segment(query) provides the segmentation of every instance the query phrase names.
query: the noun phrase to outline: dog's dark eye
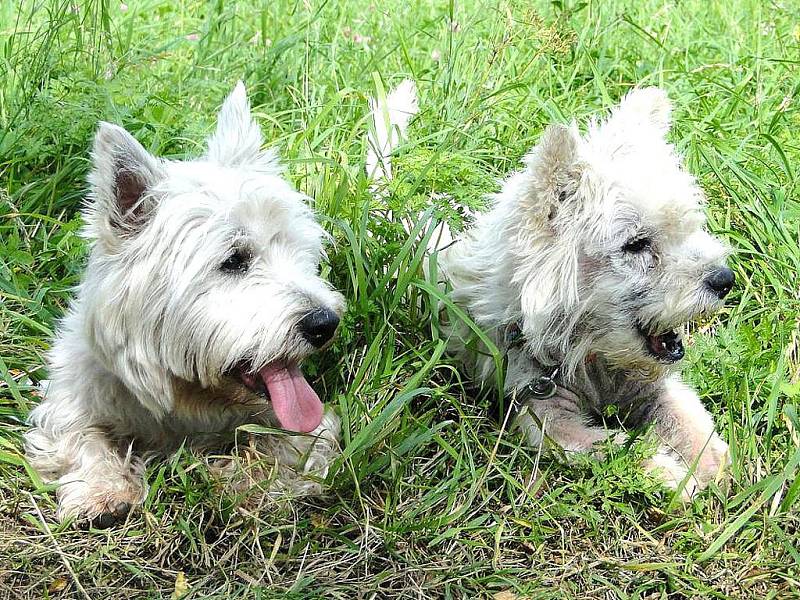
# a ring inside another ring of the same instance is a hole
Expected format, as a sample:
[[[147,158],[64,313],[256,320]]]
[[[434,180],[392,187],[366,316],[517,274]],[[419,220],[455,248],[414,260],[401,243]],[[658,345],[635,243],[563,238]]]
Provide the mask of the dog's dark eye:
[[[220,266],[220,270],[227,273],[234,273],[243,274],[248,271],[252,259],[252,255],[249,250],[240,248],[235,250]]]
[[[649,237],[637,237],[627,241],[622,248],[623,252],[634,253],[639,253],[651,249],[652,242]]]

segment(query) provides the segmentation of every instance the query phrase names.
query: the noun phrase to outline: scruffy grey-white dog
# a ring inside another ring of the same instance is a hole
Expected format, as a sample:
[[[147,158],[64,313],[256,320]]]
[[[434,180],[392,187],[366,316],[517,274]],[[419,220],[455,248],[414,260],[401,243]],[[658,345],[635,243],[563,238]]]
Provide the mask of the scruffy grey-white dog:
[[[532,445],[553,442],[568,452],[590,452],[602,440],[625,441],[624,427],[650,427],[661,446],[644,467],[658,473],[671,488],[685,480],[684,498],[705,486],[728,463],[728,446],[714,430],[714,423],[695,391],[683,383],[674,365],[685,355],[681,335],[687,323],[719,309],[734,283],[734,273],[725,264],[728,249],[704,229],[703,194],[694,177],[683,168],[679,155],[665,138],[670,124],[671,103],[661,89],[650,88],[631,91],[603,122],[592,122],[584,135],[573,125],[549,125],[519,171],[507,178],[491,206],[461,238],[443,248],[439,256],[440,273],[455,304],[462,306],[507,358],[506,393],[521,403],[516,422]],[[465,326],[452,324],[452,347],[479,381],[492,382],[496,363],[485,349],[470,343]],[[616,430],[596,423],[611,407],[620,424]]]
[[[325,236],[305,198],[285,181],[275,152],[261,150],[262,134],[251,116],[243,84],[239,83],[223,106],[205,155],[197,160],[169,161],[152,156],[123,128],[102,122],[97,131],[92,152],[89,199],[84,215],[91,252],[84,276],[49,354],[50,381],[43,402],[32,412],[25,442],[28,460],[47,482],[57,482],[58,518],[76,517],[106,527],[146,497],[143,456],[171,451],[184,442],[203,448],[218,448],[244,423],[261,423],[308,435],[270,436],[265,442],[290,493],[314,491],[318,485],[301,475],[310,471],[322,476],[338,450],[339,420],[327,410],[299,370],[303,360],[330,341],[337,327],[345,302],[318,274]]]

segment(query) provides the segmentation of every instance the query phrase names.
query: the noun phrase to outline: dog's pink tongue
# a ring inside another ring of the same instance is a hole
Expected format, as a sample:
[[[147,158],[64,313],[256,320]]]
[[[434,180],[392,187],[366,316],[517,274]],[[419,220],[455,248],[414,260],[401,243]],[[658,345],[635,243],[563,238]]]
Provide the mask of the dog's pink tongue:
[[[312,431],[318,427],[322,419],[323,407],[320,399],[308,383],[297,366],[285,367],[270,365],[260,370],[260,375],[269,393],[274,412],[282,427],[288,430],[306,433]]]

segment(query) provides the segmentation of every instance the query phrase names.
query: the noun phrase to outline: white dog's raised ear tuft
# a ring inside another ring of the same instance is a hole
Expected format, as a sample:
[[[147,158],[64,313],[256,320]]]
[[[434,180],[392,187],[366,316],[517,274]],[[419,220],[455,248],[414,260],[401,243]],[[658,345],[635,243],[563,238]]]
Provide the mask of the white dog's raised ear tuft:
[[[165,176],[163,162],[146,151],[138,141],[122,127],[101,121],[95,135],[92,153],[93,167],[89,176],[91,194],[94,201],[95,226],[107,228],[110,233],[133,232],[145,224],[156,200],[147,192]]]
[[[613,110],[608,124],[615,123],[626,126],[633,132],[638,133],[637,129],[644,127],[651,127],[663,136],[668,132],[671,122],[672,105],[665,90],[654,87],[633,89],[624,97],[617,108]]]
[[[576,128],[554,123],[546,128],[538,144],[524,159],[527,169],[528,180],[522,194],[521,207],[527,217],[543,221],[552,218],[574,184],[577,177],[576,171],[579,137]]]
[[[263,141],[261,130],[252,117],[244,83],[239,81],[232,92],[225,101],[218,115],[216,131],[208,140],[208,159],[224,166],[238,167],[247,166],[277,169],[277,161],[274,151],[260,152]]]

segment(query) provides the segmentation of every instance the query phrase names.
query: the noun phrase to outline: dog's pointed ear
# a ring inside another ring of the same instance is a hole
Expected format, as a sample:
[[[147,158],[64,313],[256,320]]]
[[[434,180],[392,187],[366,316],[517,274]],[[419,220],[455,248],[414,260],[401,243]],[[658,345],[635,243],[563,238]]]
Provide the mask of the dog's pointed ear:
[[[149,153],[131,134],[121,127],[101,121],[95,135],[92,153],[92,169],[89,176],[89,182],[94,204],[93,208],[95,226],[106,229],[113,234],[132,233],[144,224],[153,208],[155,200],[148,192],[165,177],[163,162]]]
[[[672,104],[665,90],[653,87],[635,89],[629,92],[612,112],[605,126],[606,129],[626,131],[633,135],[641,135],[642,131],[653,131],[663,137],[668,133],[671,123]]]
[[[261,130],[252,117],[244,83],[239,81],[232,92],[225,101],[218,115],[216,131],[208,140],[207,159],[224,166],[237,167],[245,166],[277,169],[277,157],[273,151],[261,151],[263,140]]]
[[[575,127],[558,124],[552,124],[545,129],[538,144],[524,159],[527,166],[527,180],[520,201],[524,217],[543,224],[554,217],[575,186],[579,176],[578,167],[578,146],[580,138]]]

